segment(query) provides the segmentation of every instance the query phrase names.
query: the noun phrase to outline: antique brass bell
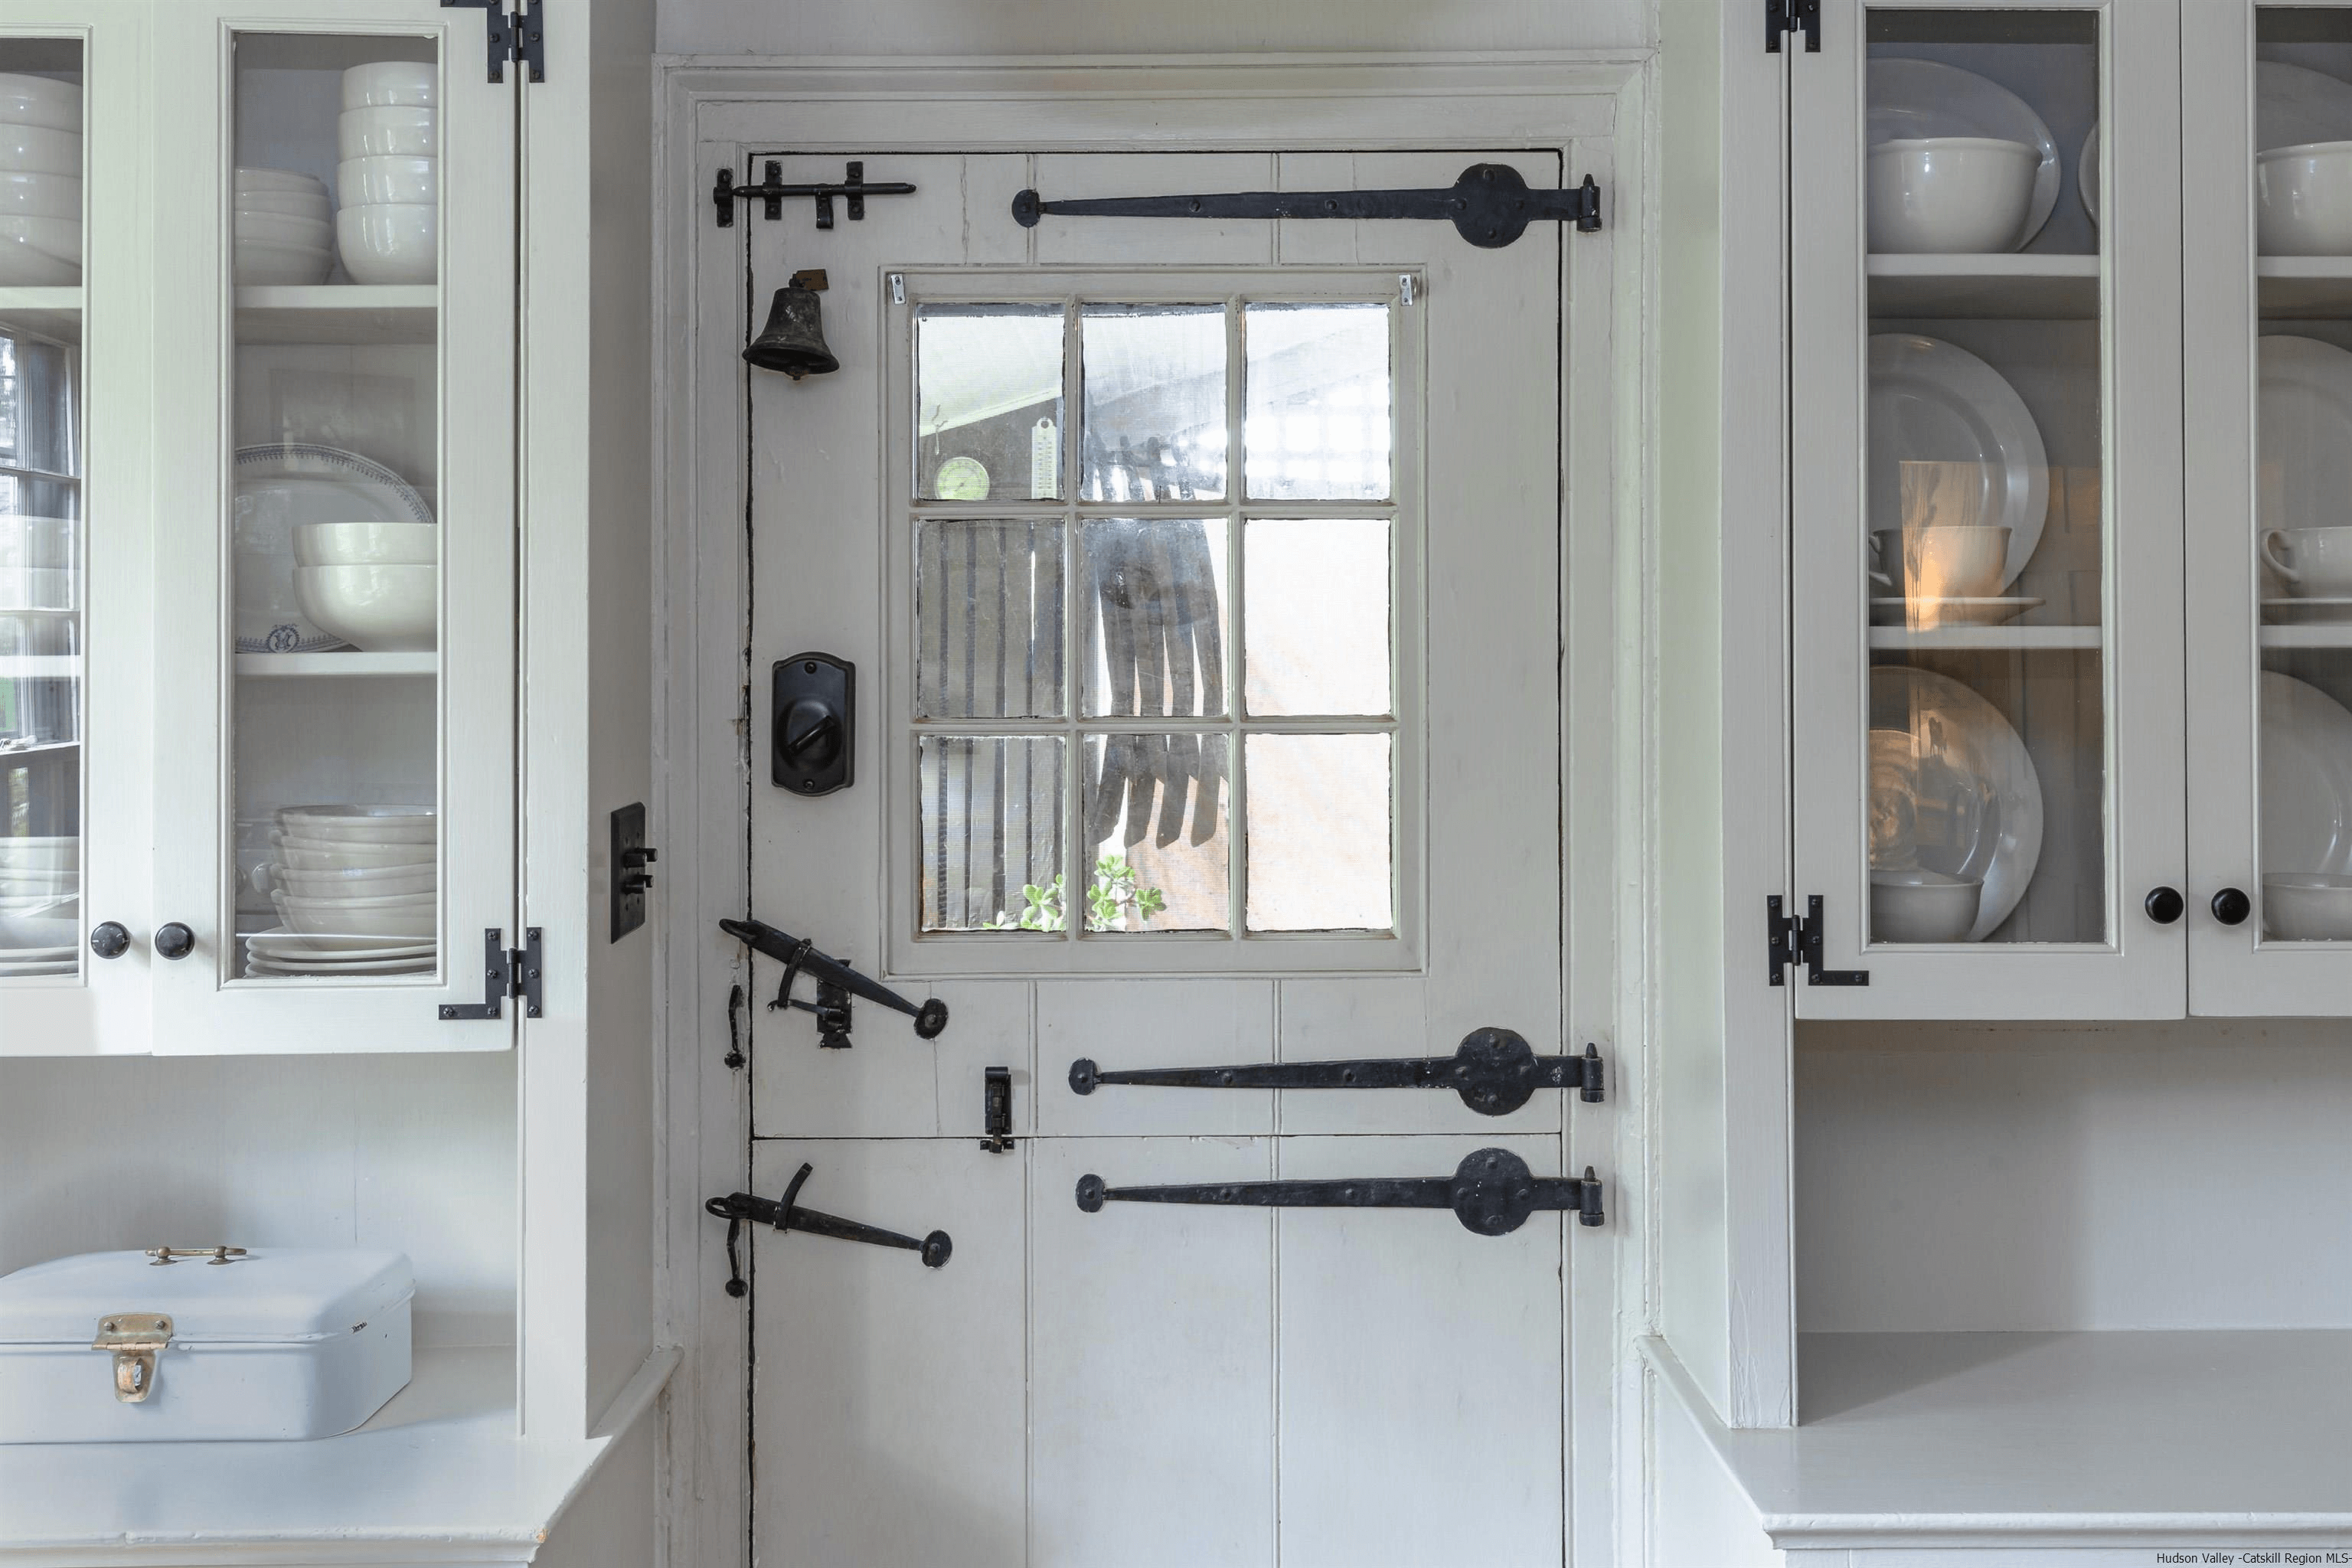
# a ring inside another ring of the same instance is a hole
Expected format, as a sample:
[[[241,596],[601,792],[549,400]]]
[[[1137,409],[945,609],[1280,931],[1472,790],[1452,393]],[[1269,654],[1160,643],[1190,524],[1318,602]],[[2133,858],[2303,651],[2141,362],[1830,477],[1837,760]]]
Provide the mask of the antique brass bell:
[[[742,353],[742,359],[756,367],[783,373],[796,381],[810,374],[826,374],[838,370],[839,363],[824,340],[818,293],[828,286],[824,269],[809,269],[793,273],[787,285],[775,291],[769,318],[760,334]]]

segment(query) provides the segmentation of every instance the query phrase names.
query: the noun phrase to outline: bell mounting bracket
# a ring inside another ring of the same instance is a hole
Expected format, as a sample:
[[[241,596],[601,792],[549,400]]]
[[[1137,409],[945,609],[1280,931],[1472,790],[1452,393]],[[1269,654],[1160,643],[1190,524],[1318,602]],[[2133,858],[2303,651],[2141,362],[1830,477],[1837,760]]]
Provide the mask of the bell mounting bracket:
[[[1538,1057],[1525,1038],[1512,1030],[1489,1027],[1470,1032],[1451,1057],[1265,1063],[1226,1067],[1105,1070],[1087,1058],[1073,1062],[1067,1078],[1072,1090],[1083,1097],[1103,1084],[1197,1088],[1346,1089],[1428,1088],[1454,1089],[1468,1108],[1488,1117],[1507,1114],[1522,1107],[1540,1089],[1575,1088],[1584,1102],[1596,1103],[1603,1099],[1603,1070],[1597,1047],[1588,1044],[1582,1056]]]
[[[737,200],[761,199],[764,220],[777,220],[782,216],[782,201],[788,197],[814,197],[816,228],[828,229],[835,227],[834,198],[843,197],[849,221],[864,220],[866,196],[915,194],[917,186],[906,182],[866,182],[862,161],[848,161],[844,182],[789,184],[782,180],[781,161],[765,160],[762,168],[764,178],[761,184],[737,185],[732,169],[719,170],[712,192],[717,227],[732,227]]]
[[[921,1239],[797,1205],[794,1201],[814,1167],[803,1162],[779,1200],[769,1200],[741,1192],[706,1200],[706,1213],[730,1222],[725,1243],[730,1272],[726,1289],[730,1296],[740,1298],[749,1290],[740,1270],[738,1247],[741,1227],[746,1223],[767,1225],[778,1232],[799,1231],[872,1245],[916,1251],[928,1268],[941,1268],[951,1255],[951,1238],[942,1230],[934,1230]]]
[[[776,998],[767,1005],[770,1011],[791,1006],[814,1014],[820,1031],[820,1045],[832,1049],[851,1047],[851,998],[859,997],[911,1016],[915,1034],[921,1039],[934,1039],[945,1029],[949,1016],[946,1005],[934,997],[919,1005],[856,971],[845,962],[815,950],[813,939],[799,939],[758,921],[720,920],[721,930],[785,965]],[[816,983],[816,1000],[809,1002],[792,997],[792,988],[801,973],[808,973]]]
[[[1574,1211],[1580,1225],[1596,1227],[1605,1222],[1602,1185],[1589,1165],[1580,1178],[1536,1178],[1524,1160],[1508,1150],[1488,1147],[1465,1155],[1453,1176],[1223,1183],[1112,1188],[1097,1173],[1081,1176],[1075,1190],[1077,1205],[1083,1212],[1097,1213],[1106,1201],[1281,1207],[1451,1208],[1464,1227],[1482,1236],[1499,1237],[1518,1229],[1536,1211]]]

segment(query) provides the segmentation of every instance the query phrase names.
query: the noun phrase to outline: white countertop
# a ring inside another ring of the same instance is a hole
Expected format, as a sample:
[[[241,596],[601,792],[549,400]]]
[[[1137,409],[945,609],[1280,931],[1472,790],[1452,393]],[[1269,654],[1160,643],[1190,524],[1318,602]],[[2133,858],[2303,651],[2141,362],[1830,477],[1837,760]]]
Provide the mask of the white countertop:
[[[2294,1545],[2352,1551],[2352,1331],[2205,1331],[1801,1335],[1801,1425],[1791,1430],[1727,1430],[1664,1341],[1641,1342],[1662,1384],[1689,1410],[1781,1548]]]
[[[525,1561],[616,1438],[649,1405],[678,1358],[674,1349],[652,1355],[615,1401],[598,1436],[574,1441],[524,1440],[516,1436],[513,1352],[506,1348],[417,1350],[410,1384],[356,1432],[309,1442],[0,1445],[0,1563],[16,1568],[112,1561],[127,1548],[173,1563],[247,1563],[284,1560],[325,1561],[362,1546],[367,1563]]]

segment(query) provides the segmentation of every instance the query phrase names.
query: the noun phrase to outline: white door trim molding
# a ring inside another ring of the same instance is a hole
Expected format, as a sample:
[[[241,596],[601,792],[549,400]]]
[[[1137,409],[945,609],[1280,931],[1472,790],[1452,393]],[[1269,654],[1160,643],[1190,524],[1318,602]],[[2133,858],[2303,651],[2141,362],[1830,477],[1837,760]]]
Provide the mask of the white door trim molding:
[[[1647,536],[1655,484],[1646,440],[1655,377],[1646,305],[1654,296],[1651,53],[1607,51],[1430,56],[1326,55],[932,59],[668,58],[656,61],[656,181],[663,203],[655,237],[657,701],[654,840],[666,849],[670,921],[656,932],[660,947],[657,1339],[687,1347],[667,1407],[660,1475],[665,1563],[726,1568],[748,1558],[741,1426],[750,1350],[743,1304],[724,1294],[723,1234],[700,1202],[748,1181],[749,1082],[726,1068],[729,987],[746,977],[706,919],[743,908],[742,820],[751,788],[744,605],[740,247],[709,247],[713,173],[757,150],[869,155],[895,151],[1396,150],[1506,147],[1559,151],[1574,179],[1590,171],[1601,184],[1605,229],[1568,245],[1562,265],[1565,679],[1563,816],[1570,842],[1562,962],[1569,1038],[1597,1041],[1612,1063],[1607,1103],[1575,1110],[1570,1155],[1607,1173],[1612,1223],[1581,1237],[1570,1279],[1567,1452],[1570,1562],[1590,1565],[1643,1562],[1639,1334],[1653,1331],[1647,1248],[1650,922],[1642,907],[1650,844]]]

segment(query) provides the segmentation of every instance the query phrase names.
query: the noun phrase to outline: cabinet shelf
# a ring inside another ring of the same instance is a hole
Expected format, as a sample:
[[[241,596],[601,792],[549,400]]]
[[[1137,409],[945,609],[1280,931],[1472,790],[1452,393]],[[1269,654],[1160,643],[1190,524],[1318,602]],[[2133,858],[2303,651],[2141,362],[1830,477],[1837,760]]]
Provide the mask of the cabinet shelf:
[[[64,342],[79,342],[84,291],[79,287],[0,287],[0,323],[14,325]]]
[[[432,343],[436,336],[438,289],[435,285],[350,285],[242,287],[236,291],[237,341],[247,343],[331,343],[340,344]]]
[[[241,678],[344,678],[436,675],[439,655],[435,651],[371,653],[351,650],[335,652],[284,654],[236,654],[236,673]]]
[[[2259,311],[2264,318],[2334,317],[2352,310],[2352,257],[2260,257],[2256,264]]]
[[[2101,258],[2095,254],[2017,254],[1975,255],[1873,254],[1866,260],[1869,314],[1874,319],[1997,318],[2001,319],[2095,319],[2099,312]]]
[[[1874,650],[1916,651],[1933,650],[2014,650],[2095,649],[2103,646],[2103,628],[2096,626],[2025,626],[2003,625],[1945,626],[1924,629],[1876,625],[1869,629],[1869,647]]]
[[[2352,649],[2352,622],[2277,626],[2264,626],[2259,628],[2259,644],[2264,649]]]

